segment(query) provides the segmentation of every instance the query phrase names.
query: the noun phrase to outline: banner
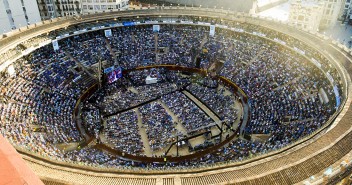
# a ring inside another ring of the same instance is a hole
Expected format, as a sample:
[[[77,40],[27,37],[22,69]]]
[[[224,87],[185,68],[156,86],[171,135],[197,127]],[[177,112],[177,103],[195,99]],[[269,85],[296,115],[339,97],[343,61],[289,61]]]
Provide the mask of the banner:
[[[135,24],[135,22],[123,22],[123,25],[126,26],[134,26]]]
[[[52,41],[52,44],[55,51],[58,50],[59,50],[59,45],[57,40],[56,39]]]
[[[210,30],[209,34],[210,36],[214,36],[215,34],[215,25],[210,25]]]
[[[160,30],[160,25],[153,25],[153,32],[159,32]]]
[[[114,66],[111,66],[111,67],[104,69],[104,74],[106,74],[112,72],[114,70]]]
[[[313,64],[314,64],[319,68],[323,67],[322,66],[316,59],[312,58],[311,59]]]
[[[105,37],[111,37],[112,36],[112,32],[111,29],[107,29],[109,30],[104,30],[105,34]]]
[[[336,102],[336,107],[339,107],[341,103],[341,101],[338,88],[335,84],[335,86],[333,88],[335,94]]]
[[[330,74],[331,73],[327,72],[326,75],[329,81],[333,84],[334,83],[334,79],[333,78]]]

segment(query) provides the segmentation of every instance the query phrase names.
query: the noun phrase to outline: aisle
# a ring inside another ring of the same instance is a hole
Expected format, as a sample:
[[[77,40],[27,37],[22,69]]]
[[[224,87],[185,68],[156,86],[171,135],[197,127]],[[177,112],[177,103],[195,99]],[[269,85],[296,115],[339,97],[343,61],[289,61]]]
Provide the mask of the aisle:
[[[183,95],[184,94],[203,110],[213,121],[214,119],[214,122],[219,123],[221,122],[219,118],[214,114],[212,110],[211,110],[201,102],[195,97],[193,95],[186,91],[182,91]]]
[[[151,148],[149,144],[149,140],[147,134],[146,135],[146,130],[147,129],[143,128],[143,125],[141,115],[138,109],[139,108],[136,108],[134,109],[137,115],[138,119],[138,123],[139,133],[141,137],[143,144],[144,148],[144,152],[146,156],[151,157],[152,157],[152,152]]]
[[[174,114],[166,104],[160,100],[158,100],[158,102],[167,112],[172,118],[174,123],[175,121],[177,124],[175,128],[180,132],[185,135],[187,135],[187,131],[186,130],[183,126],[179,121],[178,117]]]

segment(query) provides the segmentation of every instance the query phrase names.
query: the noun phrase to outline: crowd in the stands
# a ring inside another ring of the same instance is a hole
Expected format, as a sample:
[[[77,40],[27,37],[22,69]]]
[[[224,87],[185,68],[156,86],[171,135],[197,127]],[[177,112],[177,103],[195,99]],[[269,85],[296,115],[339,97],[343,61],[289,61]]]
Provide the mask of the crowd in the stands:
[[[113,147],[123,152],[135,155],[139,155],[143,154],[143,145],[139,131],[138,125],[137,114],[133,110],[129,110],[131,111],[124,112],[111,117],[106,120],[106,127],[104,130],[106,137],[110,143],[114,145]]]
[[[192,101],[184,94],[180,92],[176,92],[163,96],[161,99],[170,109],[178,118],[187,131],[188,132],[193,132],[201,129],[206,128],[213,126],[215,124],[213,120],[201,109]]]
[[[150,148],[155,151],[164,149],[175,140],[175,135],[178,133],[175,127],[175,123],[172,118],[161,104],[157,102],[153,102],[142,106],[137,109],[141,112],[141,117],[143,124],[143,128],[145,128],[149,141]]]
[[[239,111],[235,109],[235,103],[236,97],[231,94],[233,93],[229,92],[226,92],[224,87],[220,88],[222,89],[204,87],[206,86],[203,85],[193,84],[187,87],[187,89],[196,97],[197,97],[205,102],[207,106],[209,106],[211,110],[212,110],[219,116],[221,120],[226,120],[226,122],[232,122],[236,120],[237,111]]]
[[[58,147],[85,142],[79,130],[77,124],[75,108],[80,95],[97,82],[94,72],[99,59],[104,61],[104,65],[120,65],[124,70],[142,66],[157,64],[173,64],[195,68],[195,52],[202,48],[201,59],[201,68],[211,67],[211,61],[219,55],[226,60],[219,74],[234,82],[248,95],[250,119],[244,130],[244,135],[263,134],[269,138],[261,142],[241,139],[232,140],[229,145],[201,158],[176,164],[170,163],[166,166],[196,166],[234,160],[242,160],[253,155],[260,154],[284,147],[312,133],[323,126],[336,110],[336,92],[342,94],[340,78],[337,71],[323,56],[299,41],[280,33],[265,29],[258,29],[246,24],[230,25],[240,32],[217,29],[215,37],[210,37],[206,27],[163,25],[160,33],[154,34],[151,26],[129,27],[113,29],[113,37],[106,38],[99,32],[91,32],[60,40],[60,50],[54,51],[51,46],[45,46],[14,62],[15,74],[11,75],[4,71],[0,72],[0,133],[17,146],[40,155],[66,161],[74,161],[85,164],[115,167],[125,166],[158,167],[158,164],[148,164],[128,161],[113,157],[95,148],[81,148],[68,152]],[[223,87],[218,82],[206,77],[202,82],[191,84],[191,79],[175,72],[154,69],[133,72],[114,83],[103,87],[87,100],[88,104],[82,107],[84,126],[88,133],[99,139],[99,133],[102,128],[108,144],[114,148],[129,153],[142,155],[145,149],[139,131],[145,129],[151,149],[156,152],[169,146],[181,131],[176,129],[177,121],[183,126],[188,134],[214,126],[214,122],[191,98],[186,96],[187,92],[203,103],[222,120],[233,121],[238,119],[237,114],[238,110],[234,108],[235,100],[239,98],[232,94],[233,89]],[[243,32],[264,35],[294,49],[290,49],[261,38]],[[159,83],[145,85],[146,76],[158,78]],[[176,115],[178,120],[174,120],[166,108]],[[142,120],[138,127],[137,109]],[[101,126],[106,115],[106,129]],[[322,71],[328,73],[333,81],[328,79]],[[157,38],[159,48],[154,47]],[[315,61],[314,65],[308,59]]]

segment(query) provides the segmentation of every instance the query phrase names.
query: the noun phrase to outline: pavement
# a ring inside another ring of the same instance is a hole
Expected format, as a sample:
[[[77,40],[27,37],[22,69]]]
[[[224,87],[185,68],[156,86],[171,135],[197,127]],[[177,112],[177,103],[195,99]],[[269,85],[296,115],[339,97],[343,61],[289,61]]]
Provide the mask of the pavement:
[[[339,20],[334,26],[321,32],[323,34],[327,35],[327,36],[332,38],[344,45],[345,45],[350,48],[351,48],[352,44],[352,26],[347,24],[341,24],[341,23]]]

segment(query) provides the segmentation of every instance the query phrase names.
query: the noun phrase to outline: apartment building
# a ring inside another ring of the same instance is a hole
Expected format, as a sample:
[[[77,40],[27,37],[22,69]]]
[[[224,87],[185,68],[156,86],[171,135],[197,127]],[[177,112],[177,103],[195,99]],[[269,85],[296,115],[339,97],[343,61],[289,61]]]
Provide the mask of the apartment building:
[[[289,23],[298,27],[306,29],[313,31],[323,30],[331,26],[335,25],[338,20],[341,10],[342,0],[294,0],[291,2],[291,6],[289,14]]]
[[[315,32],[319,30],[319,26],[322,18],[323,11],[323,4],[320,2],[305,0],[301,1],[296,1],[291,3],[291,6],[289,14],[289,24],[293,25],[300,28],[309,30]]]
[[[128,0],[81,0],[82,4],[82,13],[85,14],[91,13],[102,12],[112,10],[123,10],[128,9]]]
[[[319,2],[323,2],[323,8],[324,10],[322,15],[322,19],[320,23],[320,29],[325,29],[331,26],[335,25],[338,20],[341,10],[343,0],[318,0]]]
[[[344,0],[342,4],[342,6],[339,17],[343,22],[343,23],[348,22],[350,24],[352,24],[352,0]]]
[[[97,13],[112,10],[123,10],[128,9],[128,0],[37,0],[41,14],[43,19],[49,19],[57,17],[68,16],[81,15],[79,14]]]
[[[77,15],[81,14],[81,0],[37,0],[38,3],[41,16],[44,19],[48,19],[65,16],[70,16]]]

